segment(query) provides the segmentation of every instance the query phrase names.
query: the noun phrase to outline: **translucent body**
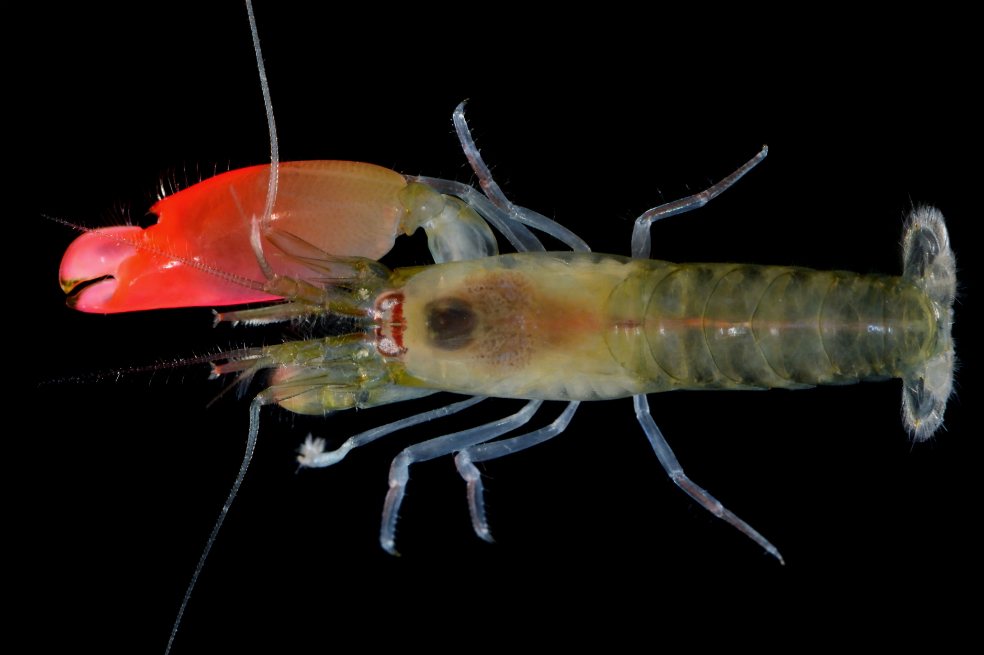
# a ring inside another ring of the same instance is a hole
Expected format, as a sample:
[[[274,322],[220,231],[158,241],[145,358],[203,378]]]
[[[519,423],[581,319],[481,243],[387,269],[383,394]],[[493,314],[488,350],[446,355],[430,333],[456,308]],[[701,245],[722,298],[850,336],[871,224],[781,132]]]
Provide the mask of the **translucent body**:
[[[795,388],[906,376],[949,345],[941,338],[934,302],[927,293],[905,278],[779,267],[728,264],[680,264],[589,253],[525,253],[395,271],[375,300],[374,326],[357,346],[352,340],[305,357],[294,375],[283,375],[283,391],[295,390],[302,380],[322,386],[302,409],[298,394],[282,401],[292,409],[316,414],[345,407],[338,384],[354,384],[364,391],[392,384],[476,395],[547,400],[602,400],[670,390]],[[341,360],[354,347],[353,376],[346,377]]]
[[[525,253],[443,265],[415,271],[395,271],[394,279],[403,296],[403,350],[395,356],[404,366],[408,382],[431,388],[453,388],[468,394],[548,400],[595,400],[630,396],[640,392],[640,380],[610,352],[605,335],[620,327],[609,320],[608,300],[628,276],[645,267],[644,263],[621,257],[588,253]],[[383,327],[384,336],[393,328]]]
[[[639,376],[652,381],[646,392],[680,389],[802,388],[820,384],[849,384],[864,380],[898,377],[927,358],[937,345],[937,327],[930,298],[910,282],[898,277],[873,276],[785,267],[725,264],[695,264],[673,265],[651,262],[650,270],[617,289],[610,311],[618,323],[644,326],[642,330],[610,331],[607,341],[613,353]]]

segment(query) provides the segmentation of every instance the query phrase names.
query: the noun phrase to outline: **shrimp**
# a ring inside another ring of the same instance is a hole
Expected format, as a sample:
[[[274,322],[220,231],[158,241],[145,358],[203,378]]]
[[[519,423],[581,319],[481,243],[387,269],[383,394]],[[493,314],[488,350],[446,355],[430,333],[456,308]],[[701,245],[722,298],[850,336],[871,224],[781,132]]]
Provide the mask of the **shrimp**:
[[[399,542],[406,557],[395,563],[374,548],[387,464],[404,446],[434,436],[437,423],[377,442],[327,473],[283,471],[305,433],[334,437],[334,447],[358,431],[441,404],[423,406],[340,414],[327,423],[284,414],[264,415],[262,449],[234,511],[244,519],[228,523],[183,624],[190,644],[199,630],[221,635],[226,646],[240,638],[236,629],[219,628],[218,604],[249,617],[246,607],[259,605],[282,630],[286,616],[333,605],[313,604],[311,593],[344,595],[346,605],[363,607],[390,588],[433,585],[450,594],[469,565],[485,581],[499,577],[521,591],[534,587],[527,576],[538,566],[559,577],[575,555],[590,579],[628,559],[653,565],[646,586],[683,567],[699,578],[711,552],[720,567],[755,567],[766,580],[775,574],[756,550],[672,490],[638,432],[629,400],[583,404],[563,439],[486,466],[490,520],[500,545],[489,549],[472,535],[458,475],[449,460],[422,465],[414,476],[400,525]],[[773,149],[772,161],[699,212],[655,225],[652,257],[673,261],[737,261],[896,273],[898,217],[911,197],[941,204],[958,244],[961,214],[945,205],[945,193],[912,182],[928,169],[893,166],[888,137],[868,145],[857,132],[815,138],[784,150],[750,110],[721,125],[721,115],[660,117],[660,124],[681,125],[679,139],[646,124],[625,148],[625,108],[551,103],[551,119],[531,127],[529,107],[512,112],[472,90],[455,88],[419,107],[400,108],[399,125],[386,125],[396,112],[370,93],[353,94],[353,109],[331,109],[352,135],[319,123],[325,142],[311,145],[280,134],[292,160],[323,156],[372,162],[409,173],[467,180],[455,139],[447,133],[448,112],[463,96],[475,97],[470,118],[485,156],[511,199],[560,220],[601,252],[628,253],[631,218],[653,205],[685,195],[731,173],[741,156],[767,134]],[[950,435],[910,454],[896,416],[897,384],[793,393],[652,395],[652,412],[689,474],[780,547],[789,562],[879,562],[890,543],[919,551],[922,530],[947,533],[928,507],[943,502],[933,483],[888,472],[929,466],[958,441],[959,406],[949,408]],[[59,447],[85,450],[53,470],[65,505],[55,504],[63,540],[84,524],[100,545],[61,553],[51,566],[79,582],[108,578],[115,594],[149,600],[137,610],[113,605],[148,635],[166,630],[218,501],[227,490],[231,451],[239,449],[245,421],[243,405],[224,400],[207,413],[200,408],[215,393],[190,373],[158,375],[150,386],[127,381],[63,387],[73,397],[71,417],[44,419],[47,434],[65,435]],[[182,144],[210,130],[189,128],[182,113],[205,117],[217,110],[169,111],[166,118],[142,118],[142,130],[88,122],[99,142],[45,151],[97,153],[92,175],[65,180],[45,212],[73,218],[84,208],[108,207],[124,190],[145,188],[166,165],[238,159],[234,166],[264,162],[266,145],[250,61],[242,99],[220,92],[223,121],[240,110],[253,115],[221,146],[179,145],[166,131],[186,132]],[[212,320],[208,308],[102,318],[63,310],[43,331],[46,342],[66,345],[37,362],[47,378],[144,362],[250,338],[244,331],[202,333]],[[114,71],[110,80],[139,79],[135,88],[96,87],[89,99],[126,105],[127,112],[158,111],[147,82],[168,59],[130,76]],[[791,215],[816,229],[850,219],[848,244],[813,243],[787,232]],[[263,32],[281,128],[290,121],[289,77],[278,76],[274,51]],[[519,402],[491,401],[494,412],[445,418],[450,432],[515,412]],[[427,263],[422,235],[391,254],[390,267]],[[138,145],[165,144],[146,168],[126,152],[133,134],[145,135]],[[84,448],[72,436],[81,421],[101,426],[102,438]],[[44,226],[36,242],[61,253],[70,238]],[[238,5],[208,32],[221,35],[242,22]],[[249,45],[240,40],[195,56],[208,62]],[[50,309],[62,301],[48,276],[37,288]],[[321,579],[339,561],[351,562],[360,574]],[[824,151],[843,141],[862,151],[851,157]],[[230,582],[246,559],[258,562],[248,579]],[[236,150],[232,140],[256,137],[253,151]],[[110,34],[84,41],[119,48]],[[563,471],[562,492],[547,471]],[[803,180],[823,180],[822,188],[804,189]],[[857,500],[878,493],[878,508]],[[907,533],[909,520],[921,524],[920,533]],[[871,171],[874,157],[891,171]],[[844,194],[864,184],[864,198]],[[819,540],[825,553],[805,553]],[[832,420],[803,420],[837,412]],[[191,86],[188,97],[209,97]],[[551,552],[535,563],[529,553]]]

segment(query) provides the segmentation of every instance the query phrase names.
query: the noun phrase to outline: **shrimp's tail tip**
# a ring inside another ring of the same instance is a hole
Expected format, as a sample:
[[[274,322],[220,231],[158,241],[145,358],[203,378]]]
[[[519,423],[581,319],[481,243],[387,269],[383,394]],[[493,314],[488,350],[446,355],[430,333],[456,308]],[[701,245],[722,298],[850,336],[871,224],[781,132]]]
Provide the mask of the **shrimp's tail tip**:
[[[933,304],[937,319],[937,341],[928,359],[903,379],[903,419],[905,426],[915,441],[925,441],[941,427],[947,402],[952,392],[956,357],[952,338],[953,306],[956,295],[956,264],[942,213],[938,209],[927,206],[917,206],[909,215],[906,221],[903,243],[904,276],[924,290]]]

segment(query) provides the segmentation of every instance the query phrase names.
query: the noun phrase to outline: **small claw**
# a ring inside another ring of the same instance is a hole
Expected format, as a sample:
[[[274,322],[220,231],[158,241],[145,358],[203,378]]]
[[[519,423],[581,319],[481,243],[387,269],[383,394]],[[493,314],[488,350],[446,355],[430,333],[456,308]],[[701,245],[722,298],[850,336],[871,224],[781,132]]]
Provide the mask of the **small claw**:
[[[324,449],[326,442],[323,438],[313,438],[313,434],[309,434],[297,452],[300,453],[297,458],[298,463],[303,467],[311,467],[315,465],[317,458],[325,452]]]

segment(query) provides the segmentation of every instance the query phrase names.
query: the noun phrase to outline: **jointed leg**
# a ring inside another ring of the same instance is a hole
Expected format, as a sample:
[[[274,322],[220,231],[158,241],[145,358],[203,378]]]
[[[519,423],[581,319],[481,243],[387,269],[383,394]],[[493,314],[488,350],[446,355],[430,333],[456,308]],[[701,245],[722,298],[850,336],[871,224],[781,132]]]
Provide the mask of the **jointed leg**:
[[[393,432],[438,418],[456,413],[487,399],[483,396],[477,396],[466,400],[399,420],[367,431],[354,436],[345,441],[338,449],[328,452],[324,452],[325,440],[321,438],[313,438],[310,433],[300,448],[297,460],[301,467],[318,468],[330,466],[342,460],[353,448],[364,445]]]
[[[250,417],[249,430],[245,454],[234,483],[223,507],[219,515],[196,567],[182,601],[169,638],[167,649],[169,651],[195,586],[203,568],[206,559],[242,483],[254,453],[258,433],[259,413],[262,406],[271,403],[270,396],[262,391],[252,402],[250,406]]]
[[[714,515],[728,522],[757,543],[783,563],[782,557],[774,546],[746,523],[733,514],[705,490],[695,484],[685,475],[681,466],[651,416],[646,395],[633,396],[637,418],[653,447],[660,462],[674,483]],[[650,226],[655,221],[701,207],[728,188],[767,156],[768,150],[766,145],[756,156],[723,180],[701,193],[651,209],[636,219],[632,237],[632,258],[649,259],[651,246]]]
[[[528,434],[500,441],[472,446],[461,451],[455,458],[456,467],[467,483],[468,504],[474,530],[479,537],[489,543],[493,542],[485,515],[483,489],[480,473],[474,463],[494,459],[532,447],[562,433],[570,422],[581,401],[570,402],[562,414],[550,425]]]
[[[538,239],[526,226],[534,227],[555,237],[576,251],[591,251],[586,243],[566,228],[534,211],[515,205],[508,200],[493,179],[490,171],[482,159],[471,135],[464,116],[464,101],[454,111],[453,120],[462,148],[486,195],[482,195],[469,185],[458,182],[421,176],[408,178],[408,182],[418,182],[442,193],[456,196],[498,229],[519,252],[536,252],[546,250]]]
[[[650,231],[650,225],[657,220],[683,213],[701,207],[731,186],[766,157],[768,152],[768,147],[764,146],[758,154],[732,174],[703,192],[653,208],[644,213],[636,219],[632,237],[632,257],[646,259],[650,257],[651,244]]]
[[[711,513],[729,523],[758,544],[784,564],[782,557],[774,546],[746,523],[737,517],[706,491],[692,482],[685,474],[681,466],[651,416],[646,395],[636,395],[634,401],[637,419],[648,437],[660,462],[674,483]]]
[[[469,185],[459,182],[422,176],[408,177],[408,182],[418,182],[424,184],[441,193],[455,196],[462,200],[490,223],[496,227],[519,252],[544,252],[545,248],[536,236],[524,225],[515,221],[508,213],[497,207],[486,197]]]
[[[389,475],[389,488],[384,505],[380,535],[380,545],[388,552],[394,555],[398,554],[395,548],[395,527],[398,514],[409,478],[409,466],[414,463],[430,460],[495,438],[527,423],[543,402],[536,400],[530,402],[516,414],[492,423],[436,438],[408,447],[393,460]]]
[[[493,179],[490,171],[482,159],[471,135],[464,116],[464,109],[466,102],[461,102],[453,113],[453,122],[464,152],[472,168],[478,177],[482,189],[495,206],[507,213],[511,219],[543,231],[555,237],[576,251],[590,251],[588,245],[576,235],[554,221],[532,210],[514,205],[506,197]]]

